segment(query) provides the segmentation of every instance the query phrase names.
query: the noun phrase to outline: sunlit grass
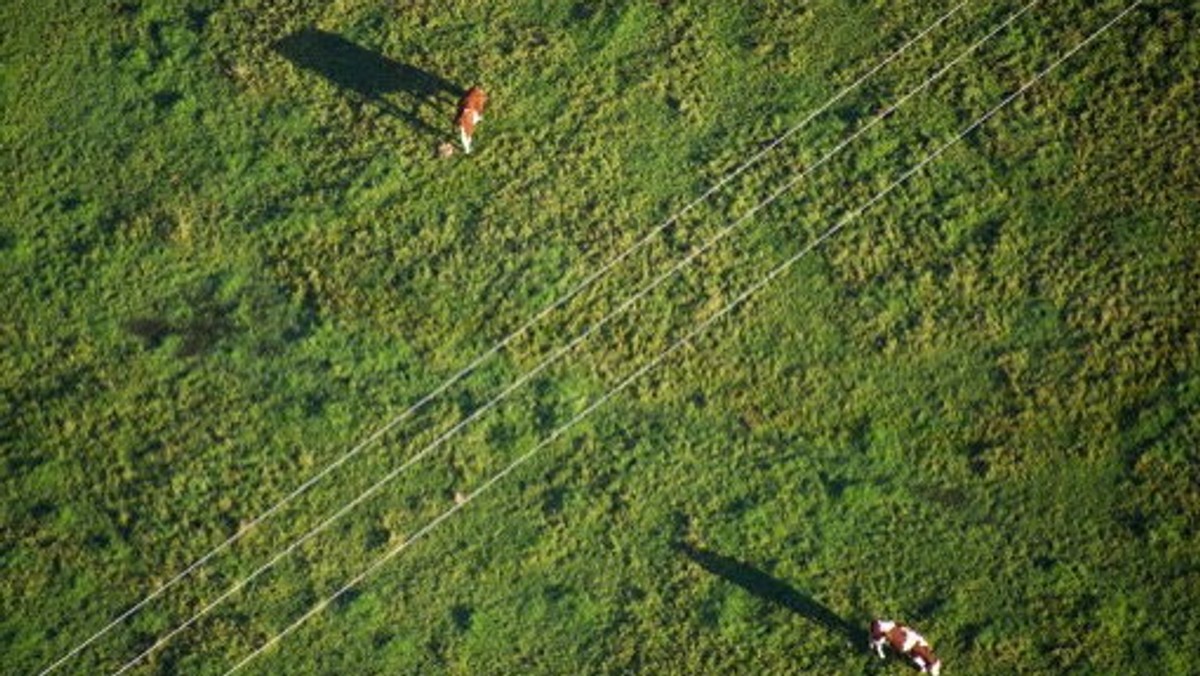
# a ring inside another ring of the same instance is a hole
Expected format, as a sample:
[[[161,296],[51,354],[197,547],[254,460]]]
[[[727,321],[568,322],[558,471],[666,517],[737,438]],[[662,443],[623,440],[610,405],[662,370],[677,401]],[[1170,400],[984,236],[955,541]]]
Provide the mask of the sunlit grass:
[[[0,622],[6,669],[39,671],[371,433],[665,219],[949,8],[950,4],[561,2],[455,3],[63,1],[0,8],[4,162],[0,252],[5,537]],[[703,336],[252,665],[260,673],[791,673],[855,673],[874,659],[821,618],[746,591],[682,554],[681,541],[753,568],[856,627],[878,613],[911,622],[930,638],[953,673],[1187,671],[1200,647],[1185,627],[1197,601],[1200,293],[1194,105],[1199,61],[1194,10],[1151,3]],[[1046,3],[697,261],[150,659],[148,672],[220,673],[564,423],[1122,8],[1124,4]],[[1024,3],[975,4],[501,353],[189,579],[67,664],[68,672],[110,672],[468,415],[855,130]],[[422,90],[416,69],[458,88],[481,83],[492,96],[472,157],[435,158],[435,145],[451,138],[452,95]],[[327,70],[291,56],[280,41],[313,28],[345,41],[375,69]]]

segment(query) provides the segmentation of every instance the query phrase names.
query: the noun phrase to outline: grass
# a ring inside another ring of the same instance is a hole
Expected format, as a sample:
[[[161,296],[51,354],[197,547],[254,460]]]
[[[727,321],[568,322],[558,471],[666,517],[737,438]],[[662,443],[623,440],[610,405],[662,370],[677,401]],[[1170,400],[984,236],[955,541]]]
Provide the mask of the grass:
[[[57,0],[0,7],[4,218],[0,219],[3,565],[0,623],[7,672],[38,672],[443,381],[947,10],[949,3],[460,2],[414,3],[229,0]],[[1188,626],[1199,595],[1200,273],[1195,106],[1199,60],[1194,9],[1152,1],[701,338],[579,425],[250,666],[259,673],[842,673],[886,671],[851,636],[877,614],[920,627],[954,673],[1190,673],[1200,646]],[[142,673],[220,673],[549,434],[1125,6],[1105,3],[1044,3],[659,289],[148,659]],[[598,282],[189,579],[82,652],[63,671],[112,671],[496,394],[909,90],[1022,4],[976,2]],[[492,97],[473,156],[434,159],[435,144],[448,137],[454,90],[480,82]]]

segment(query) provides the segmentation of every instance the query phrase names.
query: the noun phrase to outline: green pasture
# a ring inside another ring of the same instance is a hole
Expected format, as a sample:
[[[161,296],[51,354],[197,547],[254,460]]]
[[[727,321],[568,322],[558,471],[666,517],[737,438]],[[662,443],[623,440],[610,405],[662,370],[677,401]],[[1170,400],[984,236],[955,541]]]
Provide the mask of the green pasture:
[[[10,0],[0,4],[0,456],[0,660],[5,674],[39,673],[649,233],[958,3],[909,0],[618,1],[516,0]],[[1197,674],[1200,558],[1200,22],[1193,2],[1147,1],[1008,107],[756,294],[256,659],[244,673],[277,674],[904,674],[910,667],[869,655],[864,630],[874,615],[919,627],[954,674]],[[383,488],[136,665],[129,673],[221,674],[531,449],[1125,8],[1126,0],[1041,2],[835,156],[820,159],[1025,4],[976,0],[455,384],[174,587],[64,663],[56,673],[112,673],[421,449],[439,444]],[[438,158],[460,90],[477,83],[491,96],[472,154]],[[621,313],[622,302],[804,170],[811,174]],[[590,336],[494,404],[493,397],[601,320]]]

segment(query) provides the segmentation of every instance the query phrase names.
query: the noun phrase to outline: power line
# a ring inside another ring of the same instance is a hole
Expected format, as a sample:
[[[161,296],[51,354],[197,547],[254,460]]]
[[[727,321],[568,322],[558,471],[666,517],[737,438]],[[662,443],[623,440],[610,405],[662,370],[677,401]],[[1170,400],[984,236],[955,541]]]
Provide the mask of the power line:
[[[118,676],[164,645],[255,579],[371,497],[406,470],[435,450],[465,427],[485,414],[514,392],[578,346],[613,319],[633,307],[637,302],[781,196],[805,177],[830,160],[835,154],[888,117],[906,102],[924,90],[1035,5],[1040,0],[1032,0],[962,52],[917,87],[911,90],[867,124],[826,154],[817,162],[776,190],[700,247],[695,249],[666,272],[628,298],[619,306],[509,385],[500,393],[447,430],[399,466],[393,469],[349,502],[277,553],[268,561],[227,589],[123,666],[113,676]]]
[[[534,378],[613,319],[627,311],[641,299],[794,186],[803,178],[827,162],[838,152],[886,118],[906,102],[926,89],[1035,5],[1040,0],[1032,0],[962,52],[917,87],[907,93],[852,136],[846,139],[803,172],[776,190],[742,216],[646,286],[640,289],[619,306],[509,385],[500,393],[447,430],[399,466],[394,468],[349,502],[277,553],[265,563],[224,591],[120,668],[113,676],[120,675],[160,648],[287,556],[374,495],[408,468],[425,457],[462,429],[488,412],[515,391]]]
[[[338,468],[381,439],[384,435],[456,384],[551,313],[564,305],[626,259],[649,244],[657,235],[672,225],[811,122],[905,52],[914,44],[957,14],[970,0],[963,0],[818,108],[721,179],[702,194],[648,233],[635,244],[621,252],[542,309],[518,328],[499,341],[418,401],[383,425],[350,450],[326,466],[266,510],[243,525],[232,535],[196,560],[85,640],[74,647],[40,672],[40,676],[50,673],[185,579],[213,558],[243,538],[251,531]]]
[[[772,270],[764,277],[649,362],[635,371],[546,438],[403,542],[378,559],[332,594],[315,605],[298,619],[250,653],[226,672],[226,676],[237,671],[327,607],[378,569],[523,464],[544,447],[556,440],[565,432],[692,340],[721,318],[779,277],[798,261],[886,196],[994,116],[1064,62],[1108,30],[1141,4],[1141,0],[1136,0],[1118,15],[1065,53],[990,110],[898,178],[863,205],[854,210],[800,251]]]

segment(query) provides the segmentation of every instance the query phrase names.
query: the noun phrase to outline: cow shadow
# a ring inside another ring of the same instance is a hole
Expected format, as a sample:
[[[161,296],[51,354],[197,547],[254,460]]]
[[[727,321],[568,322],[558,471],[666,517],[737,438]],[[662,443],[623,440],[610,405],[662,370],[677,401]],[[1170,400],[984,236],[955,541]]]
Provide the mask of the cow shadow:
[[[308,27],[272,43],[272,49],[299,68],[318,74],[337,86],[398,116],[420,131],[436,135],[440,132],[420,118],[421,107],[447,105],[446,117],[449,121],[453,105],[466,92],[464,88],[424,69],[394,60],[333,33],[312,27]],[[397,98],[402,105],[392,101],[389,97]]]
[[[675,546],[679,551],[708,572],[736,585],[762,599],[791,611],[843,638],[853,646],[866,648],[869,638],[867,630],[840,616],[819,602],[782,581],[738,560],[705,550],[685,542],[678,542]]]

